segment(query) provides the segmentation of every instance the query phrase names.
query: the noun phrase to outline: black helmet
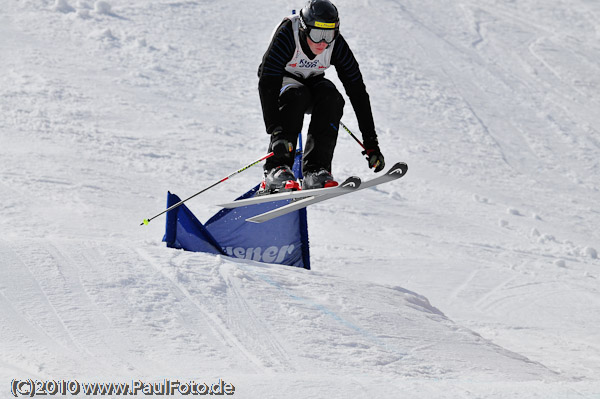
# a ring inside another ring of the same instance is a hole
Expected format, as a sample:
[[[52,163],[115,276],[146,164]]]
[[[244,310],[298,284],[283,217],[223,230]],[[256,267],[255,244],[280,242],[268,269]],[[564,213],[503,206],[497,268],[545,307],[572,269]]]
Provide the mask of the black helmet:
[[[336,37],[339,30],[339,18],[337,8],[328,0],[309,0],[300,12],[301,29],[308,35],[321,40],[315,40],[311,37],[315,42],[324,41],[331,43]],[[311,29],[326,30],[324,31],[333,30],[326,35],[315,35],[310,35]]]

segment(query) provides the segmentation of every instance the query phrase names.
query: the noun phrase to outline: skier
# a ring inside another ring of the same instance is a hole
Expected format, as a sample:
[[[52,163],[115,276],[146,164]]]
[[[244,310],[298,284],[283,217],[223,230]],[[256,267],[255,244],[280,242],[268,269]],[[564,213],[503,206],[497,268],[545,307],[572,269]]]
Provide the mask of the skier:
[[[275,155],[266,160],[264,190],[271,192],[283,190],[288,182],[297,180],[292,172],[297,136],[301,131],[305,112],[312,114],[307,136],[302,165],[303,178],[302,189],[310,189],[337,185],[331,174],[331,166],[339,126],[345,101],[333,83],[324,77],[324,71],[332,65],[336,67],[337,73],[353,106],[363,138],[368,165],[379,173],[385,166],[384,158],[379,148],[369,98],[357,61],[339,30],[340,23],[337,8],[328,0],[309,0],[299,14],[294,14],[285,18],[276,29],[258,71],[260,100],[267,132],[270,136],[269,152],[273,151]]]

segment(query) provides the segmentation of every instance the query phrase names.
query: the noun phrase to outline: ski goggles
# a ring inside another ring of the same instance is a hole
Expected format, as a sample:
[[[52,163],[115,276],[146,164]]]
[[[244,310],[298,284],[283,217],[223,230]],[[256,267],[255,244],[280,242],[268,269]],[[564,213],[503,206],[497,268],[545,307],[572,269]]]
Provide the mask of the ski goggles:
[[[311,41],[315,43],[325,42],[330,45],[335,39],[339,33],[339,29],[328,29],[310,28],[308,31],[308,35]]]

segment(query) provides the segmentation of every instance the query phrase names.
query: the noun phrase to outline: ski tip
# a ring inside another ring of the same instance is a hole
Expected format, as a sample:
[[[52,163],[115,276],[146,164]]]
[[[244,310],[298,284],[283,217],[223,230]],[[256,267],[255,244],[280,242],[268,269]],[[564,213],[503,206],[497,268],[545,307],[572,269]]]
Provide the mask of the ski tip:
[[[354,176],[350,176],[352,177],[349,177],[343,182],[339,185],[343,188],[346,188],[355,189],[359,187],[362,181],[360,177]]]
[[[398,174],[399,176],[397,177],[400,177],[406,174],[408,169],[408,167],[406,163],[402,162],[398,162],[386,173],[389,175],[394,175]]]

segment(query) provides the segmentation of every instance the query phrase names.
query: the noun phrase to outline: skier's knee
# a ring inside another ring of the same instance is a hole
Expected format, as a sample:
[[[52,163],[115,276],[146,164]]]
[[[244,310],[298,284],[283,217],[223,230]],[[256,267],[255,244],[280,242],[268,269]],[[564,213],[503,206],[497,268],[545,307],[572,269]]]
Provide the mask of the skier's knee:
[[[343,96],[337,91],[331,91],[326,94],[321,98],[320,105],[327,108],[329,114],[334,115],[341,117],[345,103]]]
[[[283,92],[279,98],[279,102],[280,106],[290,105],[294,108],[304,109],[307,108],[310,103],[311,99],[310,92],[304,85],[299,87],[291,88]]]

